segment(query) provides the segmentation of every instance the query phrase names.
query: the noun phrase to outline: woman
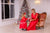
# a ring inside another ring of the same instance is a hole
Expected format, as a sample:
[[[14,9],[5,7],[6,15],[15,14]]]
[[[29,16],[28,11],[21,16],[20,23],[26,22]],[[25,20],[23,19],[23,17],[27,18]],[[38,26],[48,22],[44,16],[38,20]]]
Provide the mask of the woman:
[[[27,22],[26,13],[23,13],[22,16],[20,23],[20,24],[19,28],[23,30],[26,30],[27,26],[27,24],[26,20]]]
[[[35,9],[32,9],[31,20],[30,18],[30,23],[27,29],[28,30],[36,30],[36,25],[38,22],[38,13],[35,12]]]

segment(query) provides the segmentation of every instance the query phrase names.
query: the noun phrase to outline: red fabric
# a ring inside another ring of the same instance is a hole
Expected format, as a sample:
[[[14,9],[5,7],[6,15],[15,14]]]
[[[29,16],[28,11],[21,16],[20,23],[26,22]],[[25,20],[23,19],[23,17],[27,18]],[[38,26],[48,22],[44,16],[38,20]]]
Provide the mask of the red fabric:
[[[26,23],[27,19],[28,18],[23,17],[20,22],[20,27],[18,28],[23,29],[21,28],[26,29],[27,27],[27,21]]]
[[[38,13],[35,14],[35,16],[32,12],[31,17],[33,19],[37,19],[35,21],[31,21],[28,27],[27,26],[27,30],[36,30],[36,25],[38,21],[38,18],[35,17],[38,16]]]

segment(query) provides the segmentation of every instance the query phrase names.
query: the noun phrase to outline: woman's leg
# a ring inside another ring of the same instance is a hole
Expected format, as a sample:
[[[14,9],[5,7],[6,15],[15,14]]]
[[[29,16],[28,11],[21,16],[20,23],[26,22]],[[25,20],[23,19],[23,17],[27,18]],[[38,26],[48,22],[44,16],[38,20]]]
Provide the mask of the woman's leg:
[[[32,21],[32,23],[31,21],[27,29],[28,30],[36,30],[36,26],[37,22],[36,21]]]

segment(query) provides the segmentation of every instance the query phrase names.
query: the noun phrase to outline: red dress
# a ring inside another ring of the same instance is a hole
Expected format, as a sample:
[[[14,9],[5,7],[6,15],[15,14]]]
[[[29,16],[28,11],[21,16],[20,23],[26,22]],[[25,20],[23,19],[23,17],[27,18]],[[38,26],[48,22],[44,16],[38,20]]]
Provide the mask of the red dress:
[[[22,29],[26,29],[27,27],[27,21],[26,23],[27,19],[25,16],[21,19],[19,28]]]
[[[31,17],[33,19],[37,19],[35,20],[30,22],[29,26],[28,26],[27,30],[36,30],[36,25],[38,21],[38,18],[36,18],[38,15],[38,13],[35,14],[35,16],[32,12]]]

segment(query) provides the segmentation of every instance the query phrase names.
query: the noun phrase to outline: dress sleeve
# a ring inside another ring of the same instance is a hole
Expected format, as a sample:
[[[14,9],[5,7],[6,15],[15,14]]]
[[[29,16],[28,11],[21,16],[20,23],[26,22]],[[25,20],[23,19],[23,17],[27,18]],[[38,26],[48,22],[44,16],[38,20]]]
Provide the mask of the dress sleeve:
[[[36,13],[35,19],[39,18],[38,17],[38,13]]]
[[[32,12],[31,17],[33,20],[33,14]]]

